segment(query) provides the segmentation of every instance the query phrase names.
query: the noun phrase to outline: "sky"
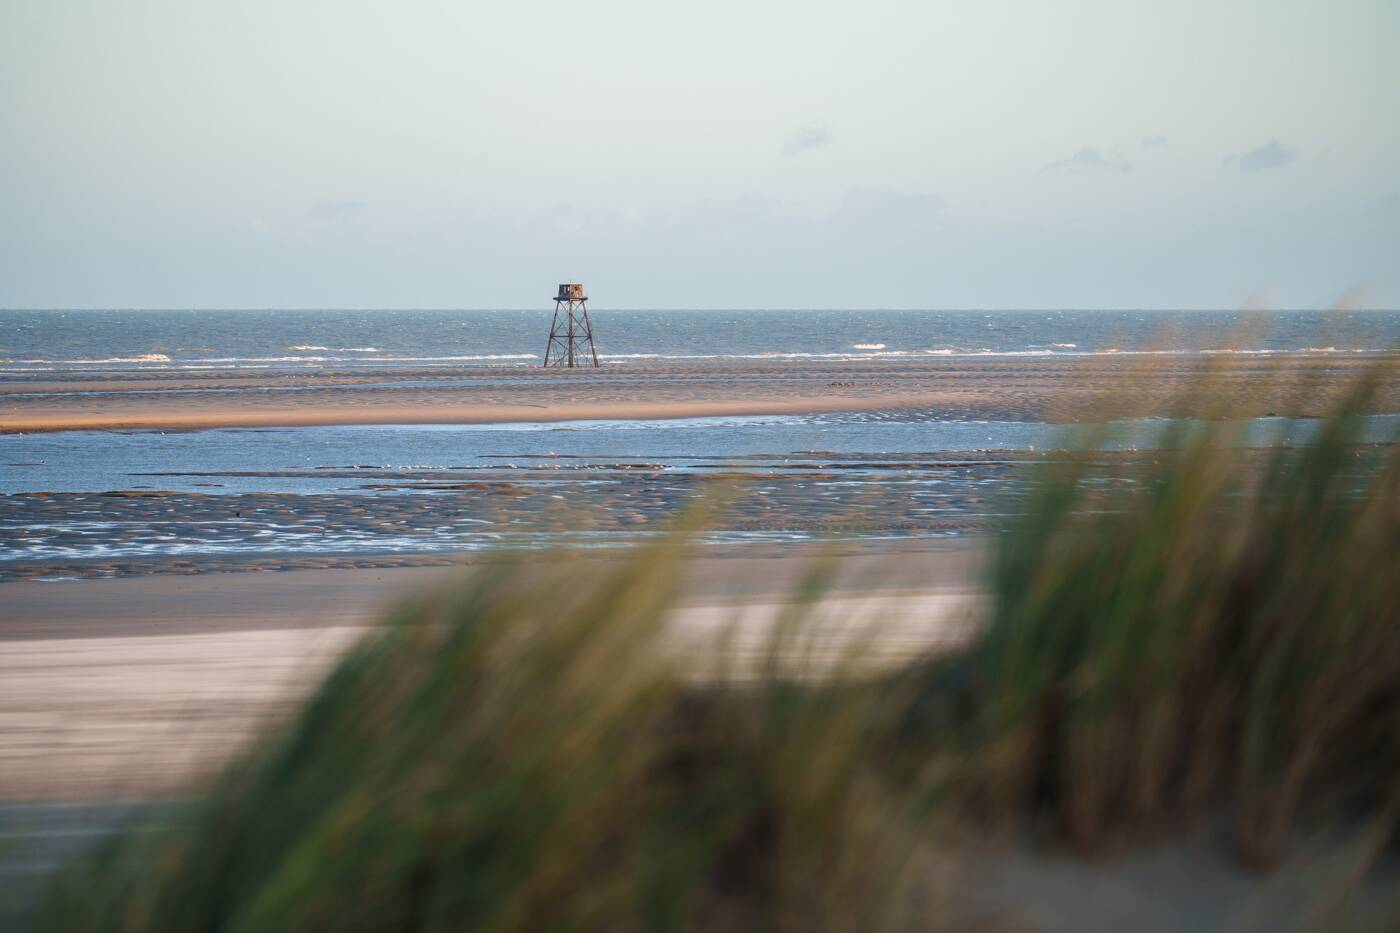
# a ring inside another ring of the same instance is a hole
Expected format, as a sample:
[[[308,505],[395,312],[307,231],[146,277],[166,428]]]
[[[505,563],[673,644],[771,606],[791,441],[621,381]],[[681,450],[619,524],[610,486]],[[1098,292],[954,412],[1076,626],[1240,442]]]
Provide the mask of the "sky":
[[[1103,2],[880,0],[395,1],[0,0],[0,308],[520,308],[545,306],[559,281],[585,281],[595,305],[619,308],[1061,308],[1400,307],[1400,0],[1115,0]]]

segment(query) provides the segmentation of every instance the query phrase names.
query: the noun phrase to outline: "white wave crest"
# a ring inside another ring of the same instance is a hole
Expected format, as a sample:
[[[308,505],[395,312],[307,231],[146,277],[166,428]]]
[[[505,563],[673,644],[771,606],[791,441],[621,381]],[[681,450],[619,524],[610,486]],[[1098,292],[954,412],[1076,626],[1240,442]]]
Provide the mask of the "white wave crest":
[[[333,361],[335,357],[298,355],[298,356],[256,357],[249,358],[239,357],[210,357],[187,362],[194,364],[254,364],[280,362],[326,362]]]
[[[886,344],[882,343],[858,343],[852,345],[852,349],[863,350],[882,350],[886,348]]]
[[[120,364],[162,362],[170,362],[171,358],[167,354],[151,353],[125,357],[92,358],[78,359],[63,359],[59,360],[42,358],[12,359],[0,360],[5,363],[42,364],[73,365],[108,364]]]
[[[672,359],[679,360],[702,359],[737,358],[719,354],[673,354],[651,353],[618,353],[612,354],[599,352],[599,359]]]
[[[538,354],[528,353],[519,353],[517,354],[498,354],[466,355],[435,357],[386,357],[381,359],[391,360],[397,362],[425,362],[448,361],[474,361],[497,360],[538,359]]]
[[[1388,351],[1377,349],[1338,348],[1334,346],[1329,346],[1325,347],[1307,347],[1298,352],[1309,353],[1383,353]]]

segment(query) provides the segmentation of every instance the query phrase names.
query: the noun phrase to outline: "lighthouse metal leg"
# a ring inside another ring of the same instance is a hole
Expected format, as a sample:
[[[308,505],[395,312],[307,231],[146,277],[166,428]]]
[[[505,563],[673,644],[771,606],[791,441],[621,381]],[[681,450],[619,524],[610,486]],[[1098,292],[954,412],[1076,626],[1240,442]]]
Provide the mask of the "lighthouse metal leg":
[[[598,358],[591,328],[591,324],[585,304],[581,304],[582,320],[584,332],[595,368],[599,366]]]
[[[557,301],[547,345],[543,366],[547,368],[550,364],[550,357],[557,338],[559,317],[561,303]]]
[[[575,348],[574,343],[575,339],[574,332],[575,317],[574,314],[574,302],[572,299],[568,302],[567,321],[567,364],[568,368],[575,368],[574,352]]]

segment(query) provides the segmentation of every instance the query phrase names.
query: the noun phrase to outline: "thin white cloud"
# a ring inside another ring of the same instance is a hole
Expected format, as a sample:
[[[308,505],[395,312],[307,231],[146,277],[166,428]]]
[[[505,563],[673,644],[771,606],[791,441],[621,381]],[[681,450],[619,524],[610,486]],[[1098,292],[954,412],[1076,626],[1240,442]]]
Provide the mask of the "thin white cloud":
[[[1286,166],[1296,160],[1296,152],[1282,145],[1276,140],[1272,140],[1254,149],[1233,155],[1227,158],[1224,163],[1226,167],[1235,167],[1242,173],[1255,173],[1273,170]]]
[[[783,140],[782,147],[783,154],[790,157],[798,154],[830,145],[833,141],[833,136],[827,129],[816,125],[807,125],[798,128],[789,133]]]
[[[1165,149],[1169,148],[1169,141],[1167,137],[1159,135],[1155,136],[1146,137],[1141,140],[1141,148],[1146,149]]]
[[[1082,148],[1070,157],[1045,164],[1040,170],[1044,173],[1067,175],[1096,174],[1116,174],[1130,171],[1132,166],[1120,156],[1106,157],[1097,150],[1090,148]]]

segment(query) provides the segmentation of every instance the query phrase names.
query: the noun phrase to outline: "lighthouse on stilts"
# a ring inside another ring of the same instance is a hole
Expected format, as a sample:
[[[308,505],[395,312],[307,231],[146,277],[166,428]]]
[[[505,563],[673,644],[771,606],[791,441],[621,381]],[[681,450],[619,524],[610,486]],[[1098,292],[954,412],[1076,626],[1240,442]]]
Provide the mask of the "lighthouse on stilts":
[[[570,368],[600,365],[594,344],[590,320],[588,315],[583,285],[578,283],[565,283],[558,286],[554,316],[543,365]]]

